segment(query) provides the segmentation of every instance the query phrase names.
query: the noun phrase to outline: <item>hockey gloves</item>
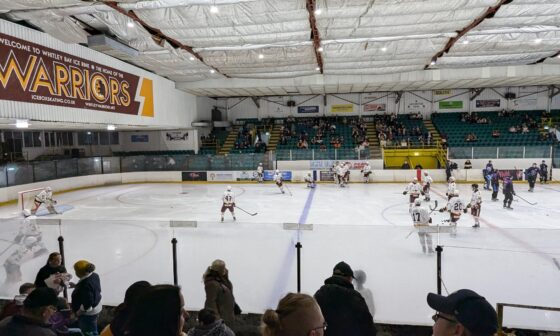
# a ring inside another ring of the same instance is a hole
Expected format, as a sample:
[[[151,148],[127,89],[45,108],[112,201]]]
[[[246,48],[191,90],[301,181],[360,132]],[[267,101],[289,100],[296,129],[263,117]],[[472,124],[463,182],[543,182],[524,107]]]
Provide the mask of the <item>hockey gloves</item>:
[[[407,193],[407,191],[405,191],[404,190],[403,195],[406,195]]]

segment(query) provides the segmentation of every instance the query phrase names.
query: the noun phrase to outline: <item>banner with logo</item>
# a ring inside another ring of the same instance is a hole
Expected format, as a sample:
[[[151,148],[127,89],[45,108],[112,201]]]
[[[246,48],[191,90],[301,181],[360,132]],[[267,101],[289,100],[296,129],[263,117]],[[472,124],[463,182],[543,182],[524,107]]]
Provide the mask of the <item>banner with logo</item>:
[[[320,171],[319,176],[320,177],[320,181],[334,181],[334,172],[330,171]]]
[[[426,104],[422,102],[412,102],[407,105],[407,109],[410,110],[422,110],[426,108]]]
[[[236,175],[236,181],[249,181],[256,180],[257,174],[257,172],[255,171],[237,171],[235,177]]]
[[[503,180],[503,178],[507,176],[511,177],[513,181],[522,181],[523,179],[523,170],[498,170],[498,172],[499,178]]]
[[[264,173],[264,180],[267,181],[272,181],[274,176],[275,172],[274,170],[265,170]],[[291,181],[292,179],[292,172],[290,171],[281,171],[281,174],[284,181]]]
[[[299,113],[319,113],[319,106],[298,106],[297,111]]]
[[[231,171],[209,171],[211,172],[207,172],[207,181],[213,181],[228,182],[235,181],[235,172]]]
[[[188,140],[188,131],[166,131],[165,136],[166,141],[184,141]]]
[[[137,143],[140,142],[149,142],[149,135],[147,134],[135,134],[131,135],[131,142]]]
[[[352,160],[342,161],[344,160],[339,161],[331,160],[313,160],[311,161],[310,162],[310,169],[313,170],[330,170],[333,166],[335,163],[346,162],[350,163],[350,170],[360,170],[364,167],[367,162],[367,161]]]
[[[439,90],[435,90],[433,91],[434,95],[444,96],[446,95],[450,95],[452,94],[452,90],[448,89],[443,89]]]
[[[332,113],[347,112],[353,112],[354,110],[354,105],[352,104],[333,104],[335,105],[331,105],[331,111]]]
[[[369,103],[363,105],[363,110],[364,112],[379,111],[386,111],[386,104],[381,104]]]
[[[499,107],[500,107],[501,102],[500,99],[488,99],[486,100],[476,100],[476,108]]]
[[[439,104],[439,108],[442,109],[462,109],[463,107],[463,101],[440,101]]]
[[[182,181],[207,181],[207,172],[199,171],[196,171],[192,172],[182,172]]]
[[[522,98],[513,100],[514,107],[536,107],[537,105],[537,99],[535,98]]]
[[[148,117],[154,117],[153,94],[153,84],[151,79],[141,77],[98,63],[8,35],[0,33],[0,99],[4,100],[78,108]]]

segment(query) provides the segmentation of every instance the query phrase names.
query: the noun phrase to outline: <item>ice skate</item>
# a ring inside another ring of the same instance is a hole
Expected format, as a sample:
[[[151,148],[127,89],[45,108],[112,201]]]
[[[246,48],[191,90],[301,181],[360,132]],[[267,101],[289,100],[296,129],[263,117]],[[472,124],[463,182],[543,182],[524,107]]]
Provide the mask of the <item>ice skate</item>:
[[[476,223],[471,227],[475,228],[479,228],[480,227],[479,223]]]

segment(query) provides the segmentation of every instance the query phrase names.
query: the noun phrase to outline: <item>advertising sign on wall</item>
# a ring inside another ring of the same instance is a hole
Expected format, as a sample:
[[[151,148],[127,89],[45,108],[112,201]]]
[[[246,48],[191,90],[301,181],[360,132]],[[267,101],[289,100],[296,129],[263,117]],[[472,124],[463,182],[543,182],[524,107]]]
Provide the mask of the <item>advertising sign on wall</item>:
[[[184,141],[188,140],[188,131],[167,131],[165,135],[166,139],[166,141]]]
[[[207,172],[197,171],[193,172],[182,172],[182,181],[207,181]]]
[[[476,100],[476,108],[496,107],[500,107],[500,99],[489,99],[485,100]]]
[[[297,111],[299,113],[318,113],[319,111],[319,106],[298,106]]]
[[[264,173],[264,179],[265,181],[269,181],[273,180],[273,177],[275,173],[275,171],[271,170],[265,170]],[[284,181],[291,181],[292,179],[292,172],[290,171],[281,171],[281,174]]]
[[[235,172],[231,171],[211,171],[207,173],[207,181],[223,181],[221,182],[230,181],[235,181]]]
[[[446,95],[450,95],[452,94],[452,90],[448,89],[442,89],[440,90],[434,90],[434,95],[444,96]]]
[[[238,171],[240,172],[236,172],[236,180],[239,181],[250,181],[255,180],[257,176],[257,172],[255,171]]]
[[[442,109],[459,109],[463,108],[463,101],[440,101],[439,104],[439,108]]]
[[[498,170],[499,178],[502,179],[507,176],[511,177],[513,181],[522,181],[523,179],[523,170]]]
[[[332,113],[347,112],[353,112],[354,108],[354,105],[352,104],[333,104],[335,105],[331,105],[331,111]]]
[[[334,181],[334,172],[330,171],[320,171],[320,181]]]
[[[513,102],[514,106],[517,107],[536,107],[537,103],[537,99],[535,98],[522,98],[520,99],[515,99]]]
[[[310,169],[313,170],[330,170],[336,162],[346,162],[350,163],[350,170],[360,170],[364,167],[367,162],[368,161],[348,160],[346,161],[342,160],[338,161],[332,160],[314,160],[310,161]]]
[[[364,112],[377,111],[386,111],[386,104],[381,104],[369,103],[363,105],[363,110]]]
[[[412,102],[407,105],[408,110],[422,110],[426,108],[426,104],[422,102]]]
[[[133,134],[135,135],[131,135],[131,142],[136,142],[134,143],[143,142],[149,142],[149,135],[147,134]]]
[[[0,99],[5,100],[78,108],[148,117],[154,116],[152,80],[66,53],[8,35],[0,33]]]

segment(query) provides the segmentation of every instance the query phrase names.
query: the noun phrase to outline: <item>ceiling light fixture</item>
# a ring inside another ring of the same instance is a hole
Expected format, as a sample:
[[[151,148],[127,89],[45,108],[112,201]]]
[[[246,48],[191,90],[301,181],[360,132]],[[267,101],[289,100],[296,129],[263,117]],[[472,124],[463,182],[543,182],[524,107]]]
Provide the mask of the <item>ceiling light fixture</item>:
[[[16,128],[28,128],[29,126],[28,120],[16,120]]]
[[[259,59],[263,59],[264,57],[264,55],[263,54],[259,54],[258,57]]]
[[[323,11],[319,8],[316,8],[314,12],[315,15],[320,15],[322,12]]]
[[[383,52],[387,51],[387,48],[386,47],[382,47],[381,49]]]
[[[320,67],[316,67],[315,69],[316,71],[320,71]]]
[[[127,25],[129,28],[133,28],[135,27],[135,23],[133,21],[129,21],[128,20]]]
[[[110,124],[108,125],[107,126],[107,130],[110,131],[114,131],[116,129],[115,125]]]
[[[538,44],[542,42],[542,39],[541,38],[537,38],[537,40],[536,38],[534,42]]]
[[[210,73],[213,74],[215,73],[215,70],[214,69],[210,69]]]
[[[469,44],[469,41],[468,40],[464,40],[463,43],[464,44]]]
[[[316,50],[319,52],[323,52],[324,48],[323,50],[323,47],[320,47]]]
[[[190,61],[194,61],[195,60],[194,56],[190,56],[189,59]]]
[[[218,7],[214,5],[213,4],[210,8],[210,12],[214,14],[218,13],[219,11]]]
[[[430,65],[435,65],[436,63],[436,61],[434,60],[432,61],[431,61]]]

